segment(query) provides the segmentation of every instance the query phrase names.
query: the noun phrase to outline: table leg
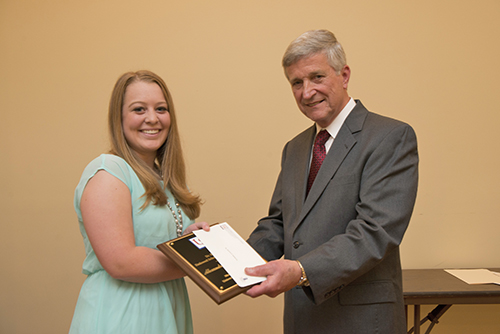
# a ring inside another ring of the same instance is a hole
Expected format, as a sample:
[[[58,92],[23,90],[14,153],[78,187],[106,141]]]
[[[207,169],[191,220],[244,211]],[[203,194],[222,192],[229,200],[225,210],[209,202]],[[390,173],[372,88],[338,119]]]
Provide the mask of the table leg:
[[[414,333],[416,334],[420,334],[420,305],[414,305]]]
[[[406,324],[406,328],[408,328],[408,305],[405,305],[405,314]]]

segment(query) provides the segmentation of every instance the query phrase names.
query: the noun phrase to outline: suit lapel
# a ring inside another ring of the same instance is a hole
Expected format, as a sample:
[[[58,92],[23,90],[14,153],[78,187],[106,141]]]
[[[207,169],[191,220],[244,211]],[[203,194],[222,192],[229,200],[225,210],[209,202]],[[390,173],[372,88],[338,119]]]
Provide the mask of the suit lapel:
[[[314,206],[335,174],[349,152],[356,144],[356,140],[353,134],[357,132],[361,131],[365,119],[368,112],[358,100],[357,104],[345,121],[335,139],[319,171],[307,197],[304,202],[305,188],[307,181],[307,167],[304,172],[305,177],[302,178],[302,185],[296,189],[302,189],[301,203],[303,204],[299,217],[294,223],[293,230],[299,225]],[[308,144],[312,145],[312,141]]]

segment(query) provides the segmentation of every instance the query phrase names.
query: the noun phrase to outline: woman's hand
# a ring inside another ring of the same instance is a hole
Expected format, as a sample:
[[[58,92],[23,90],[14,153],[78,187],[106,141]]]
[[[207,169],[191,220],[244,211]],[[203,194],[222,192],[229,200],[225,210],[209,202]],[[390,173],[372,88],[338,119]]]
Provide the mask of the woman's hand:
[[[187,227],[183,234],[184,235],[188,234],[194,231],[195,230],[204,229],[202,230],[209,231],[210,229],[210,225],[206,222],[197,222]]]

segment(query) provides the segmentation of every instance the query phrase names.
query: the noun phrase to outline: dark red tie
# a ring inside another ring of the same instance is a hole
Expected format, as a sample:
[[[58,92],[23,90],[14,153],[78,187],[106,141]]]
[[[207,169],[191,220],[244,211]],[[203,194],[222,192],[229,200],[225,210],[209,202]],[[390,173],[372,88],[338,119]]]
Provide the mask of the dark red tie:
[[[306,196],[307,196],[324,159],[326,155],[326,150],[324,145],[331,135],[325,130],[321,130],[317,135],[315,141],[313,149],[313,155],[311,163],[309,176],[307,185],[307,189]]]

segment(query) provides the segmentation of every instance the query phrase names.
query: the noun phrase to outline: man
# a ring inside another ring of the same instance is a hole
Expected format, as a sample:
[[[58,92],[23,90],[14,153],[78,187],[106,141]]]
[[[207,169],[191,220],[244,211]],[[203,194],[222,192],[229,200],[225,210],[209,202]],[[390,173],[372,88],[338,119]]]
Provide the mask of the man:
[[[267,280],[246,292],[254,298],[263,294],[273,297],[285,292],[284,333],[364,333],[406,333],[406,325],[402,292],[402,281],[399,246],[409,222],[416,197],[418,176],[418,159],[416,135],[409,125],[368,111],[361,102],[350,98],[347,91],[350,74],[343,49],[331,32],[324,30],[306,32],[290,44],[283,58],[283,67],[299,109],[315,124],[287,143],[283,149],[281,169],[272,199],[268,216],[260,220],[247,241],[269,262],[264,265],[247,269],[248,275],[267,276]],[[317,134],[327,143],[315,143]]]

